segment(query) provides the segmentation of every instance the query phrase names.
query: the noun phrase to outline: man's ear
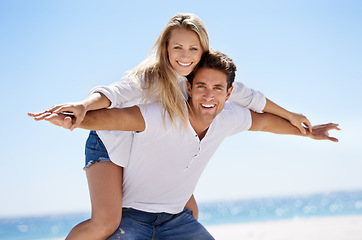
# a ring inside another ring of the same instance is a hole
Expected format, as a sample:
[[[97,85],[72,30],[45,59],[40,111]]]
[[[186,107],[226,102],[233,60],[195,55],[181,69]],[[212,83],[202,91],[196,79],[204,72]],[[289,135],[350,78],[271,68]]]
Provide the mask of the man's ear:
[[[191,96],[191,89],[192,87],[189,81],[186,81],[187,85],[188,93],[189,96]]]
[[[233,89],[233,86],[231,86],[227,91],[226,102],[230,97],[231,93]]]

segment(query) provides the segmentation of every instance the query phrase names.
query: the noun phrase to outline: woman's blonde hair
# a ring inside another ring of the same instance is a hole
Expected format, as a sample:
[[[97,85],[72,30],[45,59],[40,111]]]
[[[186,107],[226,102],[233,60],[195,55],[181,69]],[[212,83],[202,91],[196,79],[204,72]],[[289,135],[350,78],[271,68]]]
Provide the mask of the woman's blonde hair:
[[[160,96],[160,98],[164,111],[167,112],[173,124],[176,117],[179,117],[186,126],[188,120],[185,105],[186,100],[180,89],[177,81],[179,77],[177,73],[173,68],[170,63],[167,49],[171,35],[171,31],[174,29],[183,29],[195,32],[199,38],[203,52],[203,57],[209,50],[209,40],[207,31],[204,24],[196,15],[188,13],[180,13],[171,18],[164,28],[151,49],[152,53],[149,57],[130,72],[128,76],[139,83],[146,92],[144,100],[146,101],[151,99],[155,94]]]

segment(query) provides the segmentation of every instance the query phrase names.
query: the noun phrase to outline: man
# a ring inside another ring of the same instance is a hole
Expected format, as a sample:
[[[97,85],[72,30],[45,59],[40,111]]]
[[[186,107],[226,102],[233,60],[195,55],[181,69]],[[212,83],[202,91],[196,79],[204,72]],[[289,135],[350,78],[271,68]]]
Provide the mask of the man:
[[[232,90],[232,84],[234,80],[236,68],[232,60],[222,53],[214,52],[206,56],[198,70],[189,76],[188,90],[190,97],[188,101],[189,125],[185,126],[179,121],[173,124],[164,112],[161,105],[157,102],[128,108],[100,110],[88,113],[81,125],[82,128],[96,130],[111,130],[134,131],[134,138],[132,146],[131,156],[128,163],[124,164],[122,219],[119,228],[109,239],[214,239],[197,220],[192,217],[192,213],[184,207],[195,189],[198,180],[211,157],[225,137],[247,130],[254,131],[261,131],[284,134],[302,135],[298,129],[293,126],[286,120],[271,114],[260,114],[232,104],[226,103]],[[337,124],[328,124],[314,127],[312,132],[304,135],[316,139],[338,140],[328,135],[328,131],[332,129],[338,129]],[[47,119],[54,124],[69,128],[72,120],[69,116],[52,114]],[[117,165],[117,160],[113,160]]]

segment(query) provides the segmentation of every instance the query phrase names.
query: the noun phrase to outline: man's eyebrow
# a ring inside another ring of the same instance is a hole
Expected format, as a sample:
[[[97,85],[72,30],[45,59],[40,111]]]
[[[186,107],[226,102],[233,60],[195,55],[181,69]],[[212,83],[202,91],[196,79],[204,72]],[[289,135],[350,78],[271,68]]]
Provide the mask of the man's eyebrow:
[[[196,84],[199,85],[206,85],[206,83],[200,81],[196,81],[198,82],[195,82],[195,86]]]
[[[198,81],[193,84],[195,85],[208,85],[206,83],[201,81]],[[216,84],[212,87],[226,88],[226,86],[222,84]]]

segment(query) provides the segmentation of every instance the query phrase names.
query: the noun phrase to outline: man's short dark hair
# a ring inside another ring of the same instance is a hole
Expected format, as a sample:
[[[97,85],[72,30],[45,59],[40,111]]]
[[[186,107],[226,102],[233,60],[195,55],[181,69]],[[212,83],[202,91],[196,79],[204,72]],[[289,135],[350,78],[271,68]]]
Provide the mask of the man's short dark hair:
[[[227,89],[229,89],[232,85],[235,79],[235,73],[237,69],[237,68],[232,59],[227,56],[227,55],[222,53],[218,51],[210,51],[209,53],[205,55],[193,72],[188,75],[187,78],[191,85],[198,69],[203,68],[208,68],[218,70],[226,74],[227,78]]]

